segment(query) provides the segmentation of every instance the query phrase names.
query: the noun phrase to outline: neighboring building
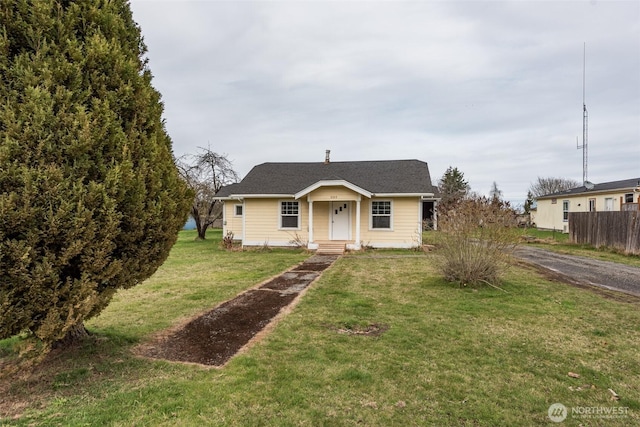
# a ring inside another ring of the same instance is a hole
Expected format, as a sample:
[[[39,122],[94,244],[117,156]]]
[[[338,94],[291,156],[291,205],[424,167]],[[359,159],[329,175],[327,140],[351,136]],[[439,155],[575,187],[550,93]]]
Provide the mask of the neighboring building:
[[[543,196],[537,198],[537,207],[532,212],[532,221],[539,229],[560,230],[568,233],[568,212],[606,211],[638,210],[639,206],[640,186],[640,178],[634,178],[625,180],[609,182],[598,184],[587,183],[586,185],[561,192]]]
[[[241,182],[224,187],[216,194],[216,198],[224,201],[223,216],[223,233],[231,232],[245,246],[294,246],[303,243],[310,249],[318,249],[321,245],[333,242],[349,249],[360,249],[362,245],[383,248],[408,248],[422,245],[422,222],[433,220],[436,201],[427,163],[415,160],[330,162],[328,154],[324,163],[265,163],[254,167]]]

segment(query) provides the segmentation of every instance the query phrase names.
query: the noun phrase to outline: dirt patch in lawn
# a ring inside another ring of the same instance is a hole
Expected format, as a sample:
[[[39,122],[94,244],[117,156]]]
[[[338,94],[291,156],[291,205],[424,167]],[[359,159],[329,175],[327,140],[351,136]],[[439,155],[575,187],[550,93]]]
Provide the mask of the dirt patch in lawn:
[[[178,327],[158,335],[153,341],[138,347],[136,353],[145,357],[212,366],[222,366],[234,355],[258,336],[261,331],[270,324],[283,309],[291,305],[310,284],[327,268],[336,260],[337,256],[323,256],[315,255],[297,267],[237,296],[233,299],[223,303],[208,312],[190,320]]]
[[[377,337],[383,334],[389,329],[389,325],[373,323],[365,326],[346,326],[337,328],[333,327],[339,334],[343,334],[357,336],[370,336]]]

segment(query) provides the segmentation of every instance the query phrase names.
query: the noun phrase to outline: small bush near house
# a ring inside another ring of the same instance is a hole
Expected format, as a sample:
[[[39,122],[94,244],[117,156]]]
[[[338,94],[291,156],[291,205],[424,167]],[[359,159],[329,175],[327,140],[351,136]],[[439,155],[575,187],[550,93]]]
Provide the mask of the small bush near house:
[[[223,248],[227,250],[231,250],[234,249],[234,241],[235,243],[234,237],[234,233],[231,231],[227,231],[226,235],[223,238],[221,244]]]
[[[462,286],[473,286],[483,284],[496,284],[508,266],[510,254],[517,244],[519,237],[515,212],[508,203],[495,198],[473,197],[458,202],[443,209],[439,216],[439,224],[440,232],[438,241],[439,269],[447,280],[458,283]]]

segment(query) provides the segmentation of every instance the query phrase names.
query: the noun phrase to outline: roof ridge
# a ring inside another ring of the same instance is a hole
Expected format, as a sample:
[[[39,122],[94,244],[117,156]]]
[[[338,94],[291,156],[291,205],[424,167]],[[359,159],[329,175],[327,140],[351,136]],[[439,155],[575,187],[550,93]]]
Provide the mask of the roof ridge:
[[[397,162],[414,161],[423,163],[427,163],[423,161],[418,159],[395,159],[391,160],[353,160],[335,161],[333,160],[328,163],[323,162],[325,161],[305,162],[263,162],[257,166],[263,165],[272,164],[325,164],[348,163],[373,163],[375,162],[382,163],[380,162],[389,163]]]

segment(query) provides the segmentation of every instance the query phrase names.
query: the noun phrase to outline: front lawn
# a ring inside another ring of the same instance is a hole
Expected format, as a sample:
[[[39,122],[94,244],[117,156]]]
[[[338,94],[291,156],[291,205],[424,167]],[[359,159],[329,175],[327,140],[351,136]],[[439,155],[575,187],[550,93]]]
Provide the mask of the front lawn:
[[[219,248],[220,232],[208,233],[211,241],[195,242],[193,233],[183,232],[167,263],[145,284],[120,293],[102,315],[87,324],[95,336],[81,348],[51,357],[36,376],[23,377],[8,387],[9,394],[0,399],[0,425],[247,426],[449,426],[554,425],[546,415],[550,405],[561,402],[570,411],[564,426],[626,426],[640,423],[640,301],[619,302],[570,286],[546,281],[533,271],[514,267],[499,290],[494,288],[467,289],[448,284],[436,275],[431,254],[370,252],[339,259],[306,293],[299,304],[263,339],[220,370],[135,358],[130,350],[152,334],[210,307],[303,260],[309,254],[291,250],[227,252]],[[0,363],[10,359],[21,340],[0,340]],[[617,418],[602,418],[612,408],[617,408]],[[587,419],[584,408],[601,408]],[[610,388],[621,398],[612,402]]]
[[[614,249],[605,247],[598,248],[585,244],[575,244],[569,242],[569,235],[558,231],[539,230],[535,228],[521,228],[521,245],[530,245],[559,253],[584,257],[625,264],[633,266],[640,267],[640,256],[634,255],[626,255]],[[423,243],[437,246],[438,243],[439,231],[427,231],[423,233]]]

